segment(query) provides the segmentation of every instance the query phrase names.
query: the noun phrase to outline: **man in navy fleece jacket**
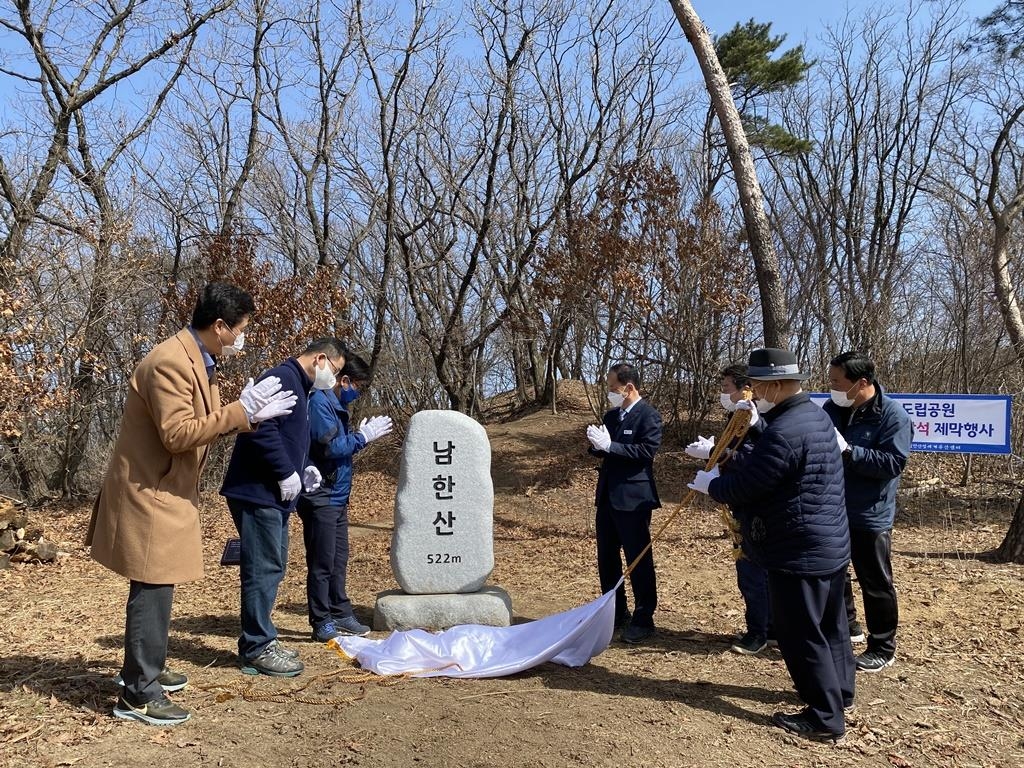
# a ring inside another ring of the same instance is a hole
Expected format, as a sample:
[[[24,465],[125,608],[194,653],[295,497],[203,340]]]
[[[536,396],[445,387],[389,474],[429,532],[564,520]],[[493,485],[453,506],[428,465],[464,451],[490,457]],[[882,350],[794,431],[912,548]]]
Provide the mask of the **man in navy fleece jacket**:
[[[304,667],[296,652],[279,646],[271,615],[279,586],[284,576],[288,555],[288,520],[302,490],[311,491],[319,487],[321,478],[316,468],[306,464],[309,445],[308,396],[312,389],[331,389],[345,361],[345,346],[340,340],[327,338],[314,341],[297,357],[289,358],[260,377],[278,376],[283,387],[301,395],[291,414],[263,422],[258,430],[237,437],[220,493],[225,497],[241,540],[241,633],[237,644],[243,673],[290,677],[298,675]]]

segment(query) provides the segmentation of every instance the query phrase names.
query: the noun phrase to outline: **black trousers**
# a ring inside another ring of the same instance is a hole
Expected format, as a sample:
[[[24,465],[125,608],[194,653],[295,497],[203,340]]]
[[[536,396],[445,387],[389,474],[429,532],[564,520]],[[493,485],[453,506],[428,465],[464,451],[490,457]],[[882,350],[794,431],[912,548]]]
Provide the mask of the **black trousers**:
[[[850,529],[852,565],[860,585],[864,604],[865,619],[868,631],[867,652],[878,652],[890,657],[894,656],[896,648],[896,635],[898,624],[898,602],[893,580],[891,561],[891,530],[880,532]],[[845,598],[848,621],[852,622],[857,617],[851,577],[847,570],[845,585]]]
[[[650,541],[651,512],[624,511],[612,509],[607,503],[601,503],[597,508],[595,521],[598,571],[603,594],[614,588],[623,574],[622,553],[628,566]],[[656,578],[652,551],[648,551],[631,574],[630,579],[634,601],[634,607],[631,622],[639,626],[654,627],[653,614],[657,604]],[[618,618],[627,614],[627,603],[624,585],[616,592],[616,610]]]
[[[855,665],[844,606],[843,590],[846,568],[826,576],[797,576],[774,571],[768,571],[769,594],[775,632],[779,647],[798,694],[808,709],[808,715],[816,727],[837,735],[845,733],[844,706],[852,705],[855,691]]]
[[[128,703],[138,706],[162,697],[165,693],[157,679],[165,667],[174,585],[157,585],[132,580],[130,584],[129,594],[126,606],[126,617],[123,666],[121,676],[125,686],[124,695]]]
[[[347,506],[319,505],[315,501],[302,496],[298,508],[298,513],[302,522],[307,568],[306,585],[309,623],[315,629],[328,621],[354,615],[351,603],[346,591],[346,580],[349,549]]]

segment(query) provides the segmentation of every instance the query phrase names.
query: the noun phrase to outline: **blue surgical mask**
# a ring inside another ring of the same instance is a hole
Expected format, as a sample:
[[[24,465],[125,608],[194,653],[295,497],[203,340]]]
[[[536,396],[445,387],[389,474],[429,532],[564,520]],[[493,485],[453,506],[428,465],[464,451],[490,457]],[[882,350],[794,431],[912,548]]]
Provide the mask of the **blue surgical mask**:
[[[360,392],[352,386],[346,388],[344,385],[340,388],[339,395],[339,399],[342,404],[347,405],[357,400],[360,396]]]

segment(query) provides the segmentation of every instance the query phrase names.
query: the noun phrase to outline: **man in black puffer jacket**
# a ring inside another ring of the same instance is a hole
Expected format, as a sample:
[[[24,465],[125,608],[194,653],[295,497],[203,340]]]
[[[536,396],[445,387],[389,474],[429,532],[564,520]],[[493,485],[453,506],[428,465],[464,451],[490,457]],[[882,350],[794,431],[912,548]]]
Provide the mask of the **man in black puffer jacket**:
[[[800,382],[806,379],[792,353],[782,349],[758,349],[750,354],[748,373],[765,427],[750,453],[735,456],[733,471],[719,477],[716,469],[700,473],[689,487],[731,507],[737,516],[750,556],[767,571],[773,623],[781,653],[805,708],[795,714],[776,713],[772,719],[776,725],[806,738],[835,741],[845,734],[844,710],[853,705],[855,668],[844,601],[844,579],[850,559],[850,538],[844,498],[844,475],[842,457],[831,420],[801,389]]]

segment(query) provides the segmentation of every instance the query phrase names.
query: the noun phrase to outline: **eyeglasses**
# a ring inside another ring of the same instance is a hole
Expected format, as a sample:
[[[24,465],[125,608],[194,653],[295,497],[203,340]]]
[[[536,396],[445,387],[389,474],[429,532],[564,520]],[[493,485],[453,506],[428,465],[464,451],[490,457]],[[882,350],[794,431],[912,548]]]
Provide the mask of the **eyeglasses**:
[[[340,368],[334,365],[330,358],[325,355],[324,357],[326,362],[330,367],[332,371],[336,378],[340,375]]]
[[[237,339],[240,334],[241,336],[241,331],[237,331],[230,325],[225,321],[221,320],[224,324],[225,328],[226,328],[232,333],[233,339],[232,344],[236,338]]]

